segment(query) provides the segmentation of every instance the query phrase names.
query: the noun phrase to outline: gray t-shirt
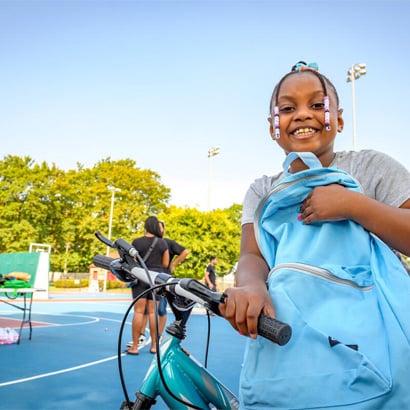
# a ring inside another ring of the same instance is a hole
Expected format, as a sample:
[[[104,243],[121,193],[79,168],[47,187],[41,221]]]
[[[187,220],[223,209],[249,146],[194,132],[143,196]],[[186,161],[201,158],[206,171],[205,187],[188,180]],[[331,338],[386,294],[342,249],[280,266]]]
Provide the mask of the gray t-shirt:
[[[370,197],[388,205],[395,207],[400,207],[404,202],[410,198],[410,172],[400,163],[386,154],[372,150],[364,150],[360,151],[349,151],[337,152],[335,157],[329,167],[336,167],[347,172],[359,182],[365,194]],[[255,180],[249,188],[244,198],[242,216],[242,224],[253,223],[255,211],[260,201],[269,190],[281,180],[284,176],[283,171],[273,176],[264,176]]]

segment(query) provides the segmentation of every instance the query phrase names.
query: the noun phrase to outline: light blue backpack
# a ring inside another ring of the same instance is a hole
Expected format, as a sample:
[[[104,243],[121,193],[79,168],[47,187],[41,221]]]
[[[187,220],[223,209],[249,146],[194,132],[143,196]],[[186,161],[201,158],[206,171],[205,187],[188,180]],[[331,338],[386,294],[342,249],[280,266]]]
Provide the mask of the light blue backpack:
[[[286,177],[261,200],[255,215],[255,230],[259,247],[271,270],[268,280],[268,288],[279,319],[290,324],[293,332],[290,342],[284,346],[275,345],[263,338],[248,341],[241,379],[241,404],[243,408],[264,409],[384,409],[400,410],[410,408],[410,278],[396,255],[378,238],[351,220],[306,225],[297,219],[302,202],[315,186],[337,183],[356,191],[361,190],[356,181],[345,172],[334,168],[324,168],[312,153],[290,153],[284,164]],[[310,169],[294,174],[286,174],[291,162],[299,155]]]

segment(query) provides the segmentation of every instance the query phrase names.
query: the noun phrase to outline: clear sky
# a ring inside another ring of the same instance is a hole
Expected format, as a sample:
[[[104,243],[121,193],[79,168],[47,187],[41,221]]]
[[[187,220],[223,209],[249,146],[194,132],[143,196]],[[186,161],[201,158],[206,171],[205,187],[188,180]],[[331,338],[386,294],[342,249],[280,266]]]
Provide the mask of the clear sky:
[[[315,61],[337,87],[345,115],[345,131],[338,135],[336,150],[352,149],[352,87],[346,82],[347,70],[353,63],[367,63],[367,74],[355,83],[358,149],[372,148],[386,152],[410,167],[407,121],[409,115],[410,75],[410,1],[406,0],[248,1],[223,0],[217,1],[166,1],[0,0],[0,157],[7,155],[29,156],[39,163],[43,161],[63,169],[75,169],[78,162],[90,168],[102,159],[133,158],[139,167],[152,169],[160,174],[163,183],[171,188],[173,204],[208,209],[209,198],[211,207],[226,207],[241,202],[248,186],[258,176],[279,172],[285,155],[270,138],[267,121],[269,100],[274,85],[298,60]],[[208,149],[215,146],[220,147],[220,153],[212,159],[209,173]],[[210,178],[212,187],[209,197],[208,184]]]

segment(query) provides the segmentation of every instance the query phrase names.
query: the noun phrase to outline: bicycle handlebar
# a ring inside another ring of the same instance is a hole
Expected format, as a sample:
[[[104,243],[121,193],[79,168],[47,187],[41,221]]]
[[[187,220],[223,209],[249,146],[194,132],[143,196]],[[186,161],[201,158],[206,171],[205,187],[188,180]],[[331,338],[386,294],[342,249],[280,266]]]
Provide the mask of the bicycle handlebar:
[[[146,284],[163,285],[167,291],[203,305],[217,315],[222,316],[217,306],[225,301],[226,294],[215,292],[211,290],[201,283],[194,279],[188,278],[179,279],[168,274],[155,272],[134,266],[127,273],[131,275],[136,280],[140,280]],[[258,334],[281,346],[287,344],[291,337],[292,331],[291,327],[287,324],[266,315],[260,315],[258,322]],[[102,255],[96,255],[93,259],[93,263],[98,267],[111,271],[115,270],[122,269],[121,260]],[[132,247],[123,240],[116,240],[116,245],[121,247],[129,255],[135,254]],[[149,275],[151,281],[149,280],[147,275]]]
[[[98,254],[96,255],[95,255],[93,259],[93,263],[98,267],[106,270],[111,271],[112,267],[111,266],[112,262],[116,259],[114,259],[110,257]]]

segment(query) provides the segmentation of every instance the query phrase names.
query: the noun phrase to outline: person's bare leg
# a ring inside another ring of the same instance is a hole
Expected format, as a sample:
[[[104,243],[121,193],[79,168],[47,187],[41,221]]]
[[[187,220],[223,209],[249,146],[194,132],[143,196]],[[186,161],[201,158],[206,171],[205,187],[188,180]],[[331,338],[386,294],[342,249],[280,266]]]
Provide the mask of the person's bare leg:
[[[145,309],[146,307],[147,299],[139,299],[134,306],[134,315],[132,321],[132,334],[133,342],[132,346],[128,349],[128,353],[138,354],[138,343],[139,337],[141,333],[142,328]]]
[[[148,318],[148,314],[146,314],[148,313],[144,314],[142,326],[141,331],[141,335],[145,335],[145,333],[147,325]]]
[[[155,354],[156,350],[156,329],[155,314],[153,300],[148,300],[148,308],[149,324],[151,340],[151,347],[150,352]],[[158,301],[157,304],[158,306]]]

